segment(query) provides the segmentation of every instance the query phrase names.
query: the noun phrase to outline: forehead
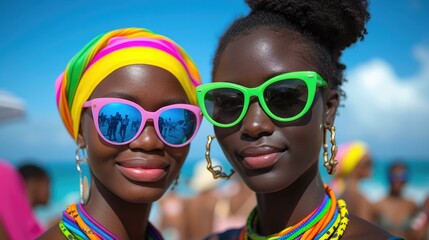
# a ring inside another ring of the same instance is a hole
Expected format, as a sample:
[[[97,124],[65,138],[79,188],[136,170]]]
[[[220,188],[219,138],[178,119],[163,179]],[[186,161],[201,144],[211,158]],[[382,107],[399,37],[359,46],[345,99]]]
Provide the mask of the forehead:
[[[247,35],[240,37],[227,45],[225,49],[219,57],[218,66],[213,76],[213,81],[222,81],[233,82],[248,86],[259,85],[262,81],[281,73],[308,70],[319,72],[316,63],[311,56],[311,52],[309,47],[299,33],[284,31],[279,31],[265,28],[261,28]],[[242,80],[247,79],[246,84]],[[260,80],[257,82],[252,80]]]
[[[129,65],[116,70],[107,76],[95,89],[90,98],[109,97],[115,97],[128,99],[133,101],[142,106],[148,110],[154,110],[165,105],[175,103],[187,103],[188,100],[184,90],[175,76],[166,70],[155,66],[147,65]]]

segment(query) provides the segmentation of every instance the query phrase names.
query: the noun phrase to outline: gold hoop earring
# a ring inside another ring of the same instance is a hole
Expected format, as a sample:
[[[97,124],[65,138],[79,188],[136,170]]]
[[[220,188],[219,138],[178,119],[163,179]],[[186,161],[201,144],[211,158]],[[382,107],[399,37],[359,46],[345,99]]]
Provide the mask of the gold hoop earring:
[[[218,165],[214,166],[212,166],[212,162],[210,156],[210,148],[212,140],[216,137],[214,136],[210,136],[210,135],[206,138],[208,138],[207,142],[206,147],[205,157],[207,162],[207,168],[212,174],[214,179],[222,178],[224,179],[228,179],[235,173],[234,170],[231,170],[231,172],[228,176],[226,173],[222,172],[222,167]]]
[[[331,127],[324,127],[323,147],[324,151],[323,157],[324,159],[324,166],[327,170],[330,175],[332,175],[335,173],[335,169],[338,162],[335,158],[338,151],[338,146],[337,148],[336,142],[335,127],[333,126]],[[330,139],[331,145],[332,145],[330,150],[331,154],[330,159],[328,156],[328,149],[327,136],[327,132],[328,130],[331,134]]]
[[[85,173],[84,169],[88,163],[86,155],[86,149],[78,145],[75,154],[77,171],[79,172],[80,192],[80,200],[82,204],[86,203],[89,197],[89,181],[88,177]]]

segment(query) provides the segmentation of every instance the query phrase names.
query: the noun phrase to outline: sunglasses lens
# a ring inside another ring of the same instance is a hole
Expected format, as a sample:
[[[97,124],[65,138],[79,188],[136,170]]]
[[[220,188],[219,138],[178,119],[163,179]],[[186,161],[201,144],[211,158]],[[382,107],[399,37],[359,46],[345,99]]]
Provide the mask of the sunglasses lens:
[[[117,143],[126,142],[132,139],[136,134],[140,126],[142,119],[140,112],[134,107],[124,103],[109,103],[101,108],[98,116],[99,122],[100,131],[105,139],[109,140],[112,142]]]
[[[196,130],[197,126],[197,118],[193,112],[189,110],[181,108],[174,108],[163,111],[160,115],[159,120],[159,132],[164,140],[166,142],[172,145],[179,145],[188,142],[193,136]]]
[[[244,96],[242,92],[238,90],[230,88],[219,88],[208,91],[205,96],[205,107],[211,119],[221,124],[228,124],[232,123],[238,119],[242,112],[244,105]]]
[[[293,117],[299,114],[304,108],[306,104],[308,97],[308,88],[305,82],[301,80],[297,79],[289,79],[287,80],[279,81],[272,84],[265,88],[264,93],[264,98],[268,108],[275,115],[281,118],[288,118]]]

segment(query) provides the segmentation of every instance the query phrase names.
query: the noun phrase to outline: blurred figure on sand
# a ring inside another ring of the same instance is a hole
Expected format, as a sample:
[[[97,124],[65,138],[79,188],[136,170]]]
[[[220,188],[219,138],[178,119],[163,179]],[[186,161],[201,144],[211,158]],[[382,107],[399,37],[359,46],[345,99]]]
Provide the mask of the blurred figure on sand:
[[[238,228],[246,224],[247,217],[256,205],[256,199],[255,195],[246,185],[238,175],[233,175],[228,181],[226,185],[220,188],[218,196],[219,196],[219,200],[217,202],[214,210],[215,214],[213,230],[212,232],[221,232],[225,231],[230,228]]]
[[[16,168],[10,164],[0,159],[0,188],[2,192],[2,197],[0,197],[0,239],[34,239],[38,236],[43,233],[44,229],[40,223],[39,223],[34,215],[26,195],[25,184],[21,176]]]
[[[164,236],[168,239],[177,239],[186,240],[201,239],[210,233],[223,231],[231,227],[239,227],[245,224],[247,216],[257,203],[253,193],[237,175],[221,185],[222,181],[213,179],[212,175],[206,170],[206,161],[201,161],[194,166],[193,175],[188,185],[194,194],[189,197],[181,196],[174,190],[170,192],[160,200],[160,210],[161,216],[159,226]]]
[[[214,223],[215,214],[214,210],[219,198],[219,193],[217,189],[218,185],[220,182],[213,179],[211,175],[206,169],[206,162],[201,161],[194,166],[193,175],[190,182],[190,187],[196,195],[185,200],[185,214],[184,219],[186,223],[185,232],[185,240],[201,239],[212,231]]]
[[[367,220],[372,221],[372,205],[359,188],[359,184],[361,180],[371,177],[373,168],[372,163],[373,162],[371,154],[367,144],[362,141],[353,141],[344,143],[338,147],[338,153],[336,158],[338,161],[337,169],[333,179],[330,185],[338,196],[346,201],[349,211]]]
[[[175,189],[174,189],[167,193],[160,199],[159,204],[160,217],[159,226],[163,236],[167,239],[185,239],[185,229],[186,223],[184,220],[184,201],[183,197],[178,194]]]
[[[48,175],[47,171],[40,166],[30,162],[31,161],[25,161],[28,163],[19,166],[18,169],[25,182],[26,190],[30,203],[33,208],[40,206],[46,206],[49,202],[51,194],[50,189],[51,184],[49,175]]]
[[[405,238],[406,239],[415,239],[410,236],[411,230],[411,222],[412,218],[416,213],[418,208],[415,202],[409,199],[403,198],[403,190],[409,178],[409,172],[406,164],[400,161],[396,161],[390,165],[387,173],[390,186],[389,194],[374,205],[374,215],[376,223],[380,226],[394,234]]]
[[[213,179],[212,175],[206,170],[206,161],[201,161],[194,166],[193,175],[189,183],[189,185],[194,194],[190,197],[183,198],[179,196],[173,191],[160,201],[161,218],[160,225],[164,235],[170,239],[179,239],[188,240],[201,239],[209,234],[213,232],[220,232],[232,227],[239,227],[245,224],[247,217],[250,212],[256,205],[256,200],[253,193],[238,176],[231,178],[225,184],[219,185],[223,181]]]

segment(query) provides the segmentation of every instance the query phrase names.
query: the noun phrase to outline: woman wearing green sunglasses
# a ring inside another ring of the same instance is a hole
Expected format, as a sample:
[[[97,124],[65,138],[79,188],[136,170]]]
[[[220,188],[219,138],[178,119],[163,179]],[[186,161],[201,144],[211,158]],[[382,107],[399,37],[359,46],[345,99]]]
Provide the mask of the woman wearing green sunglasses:
[[[335,158],[336,150],[334,120],[340,100],[344,66],[340,61],[341,51],[366,35],[365,25],[369,18],[367,1],[353,1],[335,0],[290,1],[246,0],[252,10],[250,14],[235,21],[222,36],[214,58],[213,83],[204,84],[197,87],[197,99],[204,115],[214,126],[216,137],[224,153],[234,169],[257,196],[257,205],[249,215],[244,227],[210,235],[208,239],[382,239],[393,238],[389,233],[347,211],[347,203],[336,197],[332,190],[322,182],[318,166],[321,146],[324,152],[324,165],[331,174],[335,171]],[[209,169],[215,178],[230,178],[220,167],[212,167],[210,160],[210,143],[213,139],[209,136],[206,155]]]

